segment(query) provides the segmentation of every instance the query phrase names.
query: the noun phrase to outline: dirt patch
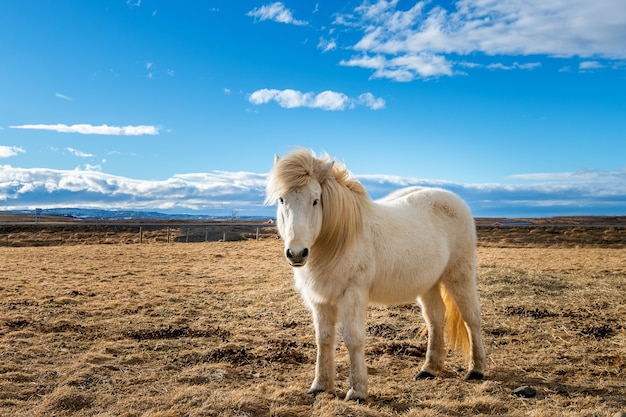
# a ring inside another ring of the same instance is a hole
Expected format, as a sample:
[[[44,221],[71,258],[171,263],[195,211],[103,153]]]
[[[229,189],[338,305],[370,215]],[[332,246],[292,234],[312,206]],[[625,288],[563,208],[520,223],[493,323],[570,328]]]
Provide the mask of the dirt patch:
[[[531,317],[536,319],[540,319],[548,317],[553,317],[558,315],[545,309],[535,308],[528,308],[520,306],[515,307],[513,306],[507,306],[505,309],[505,314],[513,316]]]

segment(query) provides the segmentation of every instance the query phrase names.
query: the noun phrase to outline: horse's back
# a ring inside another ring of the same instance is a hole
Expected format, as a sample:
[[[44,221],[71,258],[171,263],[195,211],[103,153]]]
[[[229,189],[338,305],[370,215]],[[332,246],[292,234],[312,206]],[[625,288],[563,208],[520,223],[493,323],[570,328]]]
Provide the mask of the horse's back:
[[[393,205],[397,203],[403,203],[403,197],[425,190],[430,190],[427,188],[415,186],[413,187],[407,187],[399,189],[376,201],[379,203],[386,205]]]
[[[439,188],[409,187],[398,190],[377,202],[382,207],[389,211],[388,215],[393,217],[392,221],[402,223],[404,228],[419,230],[429,229],[437,236],[448,241],[451,250],[459,249],[454,247],[460,244],[471,247],[475,246],[476,238],[475,224],[471,211],[465,202],[455,193]]]
[[[431,213],[442,218],[446,218],[452,220],[458,219],[465,221],[473,219],[469,208],[459,196],[452,192],[439,188],[410,187],[400,189],[377,201],[381,205],[393,207],[406,207],[409,211],[411,207],[424,213]]]

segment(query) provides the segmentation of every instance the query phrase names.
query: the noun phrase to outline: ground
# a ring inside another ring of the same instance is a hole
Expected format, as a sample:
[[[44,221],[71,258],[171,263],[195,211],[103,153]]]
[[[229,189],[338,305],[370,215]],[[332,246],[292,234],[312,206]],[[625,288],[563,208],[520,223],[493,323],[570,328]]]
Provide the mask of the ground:
[[[58,246],[0,246],[0,416],[17,416],[417,416],[509,415],[514,416],[572,415],[609,416],[626,409],[626,297],[626,250],[623,245],[597,243],[540,245],[536,242],[516,243],[484,240],[478,249],[480,293],[488,361],[485,381],[463,382],[463,359],[451,351],[442,375],[431,381],[412,381],[425,355],[424,323],[417,305],[369,308],[366,356],[369,373],[369,399],[361,404],[341,401],[347,390],[348,356],[344,345],[337,345],[337,393],[306,396],[314,372],[315,346],[310,316],[293,288],[292,274],[282,255],[281,241],[272,237],[234,242],[174,243],[150,241],[139,244],[66,244]],[[538,392],[531,398],[517,397],[512,391],[527,384]]]

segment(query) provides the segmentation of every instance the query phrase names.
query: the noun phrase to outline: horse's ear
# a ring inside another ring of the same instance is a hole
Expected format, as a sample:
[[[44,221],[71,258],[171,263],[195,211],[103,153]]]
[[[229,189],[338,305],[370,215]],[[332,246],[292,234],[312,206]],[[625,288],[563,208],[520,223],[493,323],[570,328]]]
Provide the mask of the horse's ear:
[[[276,164],[280,159],[279,155],[275,154],[274,155],[274,164]]]
[[[318,181],[322,182],[327,179],[332,177],[333,168],[334,164],[334,161],[330,160],[332,161],[326,162],[324,163],[319,166],[317,171]]]

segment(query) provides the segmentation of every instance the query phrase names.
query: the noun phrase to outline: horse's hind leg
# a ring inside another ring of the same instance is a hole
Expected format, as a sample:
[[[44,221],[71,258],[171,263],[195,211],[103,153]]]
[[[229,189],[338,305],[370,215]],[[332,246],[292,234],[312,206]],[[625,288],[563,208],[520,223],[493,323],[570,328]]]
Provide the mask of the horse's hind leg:
[[[455,274],[451,274],[444,282],[445,289],[454,302],[465,325],[469,339],[469,369],[464,379],[481,379],[484,377],[485,355],[483,340],[481,329],[481,310],[474,270],[470,268],[466,271],[459,271]]]
[[[335,306],[328,304],[315,304],[311,307],[316,335],[317,355],[315,374],[314,380],[307,394],[315,394],[326,391],[334,391],[334,386],[335,368],[334,363],[335,341],[335,327],[337,319],[337,310]]]
[[[418,298],[422,309],[422,313],[427,325],[428,331],[428,339],[426,357],[425,361],[419,373],[413,379],[427,379],[434,378],[442,368],[445,355],[444,328],[445,312],[445,306],[441,297],[439,285],[437,284],[427,292]]]

